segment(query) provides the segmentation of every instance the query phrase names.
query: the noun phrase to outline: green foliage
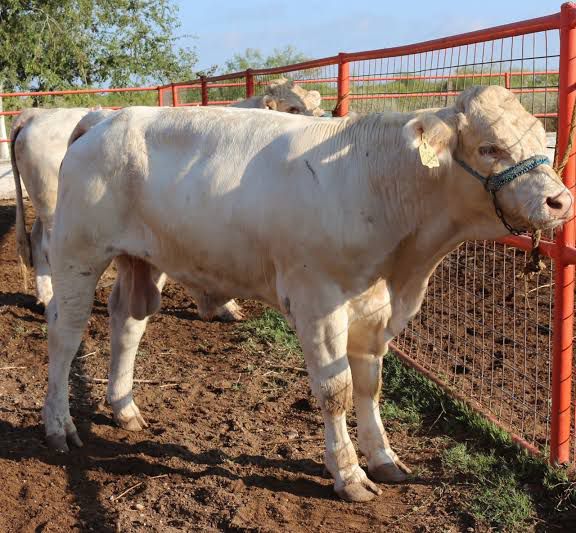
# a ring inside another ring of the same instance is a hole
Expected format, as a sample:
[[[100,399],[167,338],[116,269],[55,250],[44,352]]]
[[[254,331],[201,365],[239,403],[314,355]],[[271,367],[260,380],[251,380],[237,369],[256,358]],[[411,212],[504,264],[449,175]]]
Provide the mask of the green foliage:
[[[409,429],[416,429],[421,427],[422,423],[422,415],[417,408],[412,405],[400,405],[397,401],[385,400],[381,403],[380,412],[385,424],[390,421],[398,422],[402,425]]]
[[[388,411],[387,403],[394,402],[392,417],[398,419],[398,413],[414,413],[414,420],[418,415],[423,418],[420,427],[422,431],[429,432],[433,423],[446,435],[459,435],[447,440],[453,444],[442,452],[441,458],[446,475],[453,478],[455,482],[464,481],[466,489],[462,494],[458,505],[481,521],[499,531],[526,531],[539,518],[548,518],[561,522],[558,512],[573,513],[576,508],[576,482],[571,480],[564,470],[550,468],[543,459],[537,458],[520,449],[513,443],[508,434],[462,403],[451,398],[438,387],[414,370],[406,367],[394,354],[388,354],[384,360],[384,393],[386,397],[383,407],[384,414]],[[410,429],[419,428],[413,424]]]
[[[470,450],[466,444],[460,443],[444,451],[442,458],[443,467],[453,475],[455,473],[475,481],[472,490],[472,497],[464,504],[472,514],[496,528],[508,530],[523,530],[528,521],[533,517],[535,510],[530,495],[525,492],[518,481],[514,472],[505,461],[495,455],[494,451],[487,453],[477,453]]]
[[[270,309],[266,309],[260,317],[246,322],[242,327],[260,342],[266,344],[271,345],[280,350],[287,353],[301,353],[300,345],[296,336],[281,314],[274,310]]]
[[[252,48],[248,48],[242,53],[237,53],[229,60],[225,62],[224,73],[237,72],[245,70],[249,68],[254,69],[277,67],[307,61],[309,58],[292,46],[289,45],[279,49],[274,49],[272,54],[265,57],[260,50]]]
[[[121,87],[133,84],[145,84],[192,77],[192,68],[198,58],[193,50],[174,46],[179,37],[173,33],[179,26],[176,5],[170,0],[3,0],[0,4],[0,42],[4,43],[0,52],[0,82],[5,91],[28,90],[54,90],[80,86],[85,87],[107,85]]]

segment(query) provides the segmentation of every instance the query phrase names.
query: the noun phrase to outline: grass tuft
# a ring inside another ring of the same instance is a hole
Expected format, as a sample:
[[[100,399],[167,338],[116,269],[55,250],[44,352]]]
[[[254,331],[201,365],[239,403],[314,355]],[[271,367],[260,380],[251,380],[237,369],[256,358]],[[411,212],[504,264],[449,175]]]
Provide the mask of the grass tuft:
[[[247,321],[242,325],[242,329],[252,335],[258,341],[264,344],[273,346],[278,350],[288,354],[300,354],[301,350],[297,336],[280,313],[272,309],[267,308],[260,317]]]

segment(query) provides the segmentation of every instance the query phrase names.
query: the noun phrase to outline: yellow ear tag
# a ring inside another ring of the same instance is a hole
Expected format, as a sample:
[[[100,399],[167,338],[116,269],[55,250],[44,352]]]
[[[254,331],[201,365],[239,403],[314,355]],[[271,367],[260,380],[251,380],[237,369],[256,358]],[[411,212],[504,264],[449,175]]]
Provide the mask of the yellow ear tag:
[[[422,164],[429,168],[436,168],[440,166],[439,162],[438,157],[435,151],[428,143],[423,134],[422,141],[419,147],[419,152]]]

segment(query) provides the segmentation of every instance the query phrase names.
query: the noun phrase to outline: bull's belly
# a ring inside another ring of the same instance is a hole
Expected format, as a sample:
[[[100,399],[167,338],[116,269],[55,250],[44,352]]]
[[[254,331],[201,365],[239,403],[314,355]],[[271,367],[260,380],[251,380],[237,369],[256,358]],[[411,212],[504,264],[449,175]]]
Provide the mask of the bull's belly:
[[[276,272],[272,258],[244,237],[224,238],[214,234],[200,235],[196,232],[187,231],[186,226],[165,231],[147,231],[144,240],[122,247],[131,255],[139,257],[153,265],[173,279],[188,287],[219,297],[234,298],[248,298],[262,300],[272,305],[276,305]]]

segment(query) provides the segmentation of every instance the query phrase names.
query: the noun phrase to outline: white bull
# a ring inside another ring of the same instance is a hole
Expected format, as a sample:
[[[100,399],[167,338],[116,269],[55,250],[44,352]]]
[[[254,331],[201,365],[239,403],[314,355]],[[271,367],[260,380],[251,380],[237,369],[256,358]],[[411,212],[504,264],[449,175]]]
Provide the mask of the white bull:
[[[160,271],[189,286],[202,287],[225,300],[231,296],[260,299],[280,310],[295,329],[303,350],[312,388],[325,419],[325,464],[335,480],[335,492],[348,501],[366,501],[381,492],[360,466],[346,427],[346,413],[355,401],[359,444],[373,481],[394,482],[405,480],[405,468],[391,448],[379,414],[382,360],[390,341],[418,311],[430,276],[440,259],[466,239],[492,239],[508,233],[495,211],[491,196],[471,171],[488,177],[546,151],[544,128],[506,89],[495,87],[466,89],[452,107],[416,114],[381,114],[335,121],[230,109],[126,109],[94,127],[72,144],[61,166],[57,209],[50,250],[55,296],[48,312],[49,382],[43,414],[49,446],[66,452],[68,442],[81,445],[68,405],[68,373],[91,311],[95,287],[102,273],[115,257],[120,271],[110,299],[112,354],[110,381],[113,401],[128,421],[142,418],[131,394],[134,357],[149,314],[157,310],[165,276]],[[500,189],[495,196],[508,223],[521,228],[552,228],[571,215],[572,197],[548,164],[540,162]]]
[[[52,297],[52,286],[47,254],[57,194],[59,168],[69,143],[115,111],[103,109],[90,111],[86,108],[68,108],[38,109],[25,109],[14,121],[11,131],[11,157],[16,190],[16,230],[18,253],[24,266],[23,273],[26,281],[26,269],[34,265],[36,277],[36,290],[38,303],[47,306]],[[238,102],[233,106],[251,108],[264,108],[296,114],[324,113],[319,107],[321,99],[319,91],[307,91],[297,86],[290,80],[282,78],[272,82],[266,89],[266,94]],[[195,291],[193,297],[197,304],[200,317],[205,320],[215,317],[225,320],[234,320],[242,317],[240,308],[233,300],[217,307],[212,297],[204,291]],[[26,233],[24,209],[20,179],[23,181],[36,213],[30,239]]]

